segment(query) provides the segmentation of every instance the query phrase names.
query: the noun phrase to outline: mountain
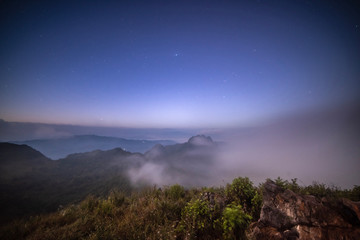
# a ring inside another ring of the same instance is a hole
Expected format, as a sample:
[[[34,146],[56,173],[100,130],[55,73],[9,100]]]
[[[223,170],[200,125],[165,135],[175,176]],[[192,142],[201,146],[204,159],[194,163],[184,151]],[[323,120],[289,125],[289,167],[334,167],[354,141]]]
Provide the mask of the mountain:
[[[27,145],[20,145],[9,143],[0,143],[0,168],[2,175],[0,179],[0,189],[2,193],[0,200],[0,211],[4,220],[17,216],[30,215],[42,212],[54,211],[61,205],[65,205],[83,200],[87,195],[104,196],[114,188],[129,194],[135,188],[145,185],[179,183],[189,186],[199,185],[205,182],[211,177],[212,173],[209,169],[218,145],[208,137],[202,136],[194,136],[186,143],[165,146],[158,144],[144,154],[128,152],[121,148],[116,148],[109,150],[96,150],[91,152],[70,154],[65,158],[53,161]]]
[[[13,164],[20,163],[24,165],[39,165],[48,163],[50,159],[46,157],[41,153],[26,145],[20,145],[9,143],[0,143],[0,163],[1,163],[0,167],[4,167],[4,166],[9,164],[9,165]]]
[[[203,135],[198,135],[193,137],[192,137],[186,142],[181,144],[177,144],[165,146],[159,145],[161,144],[156,145],[151,149],[144,154],[146,158],[153,161],[170,163],[168,162],[183,164],[194,160],[198,161],[202,158],[206,157],[207,158],[211,158],[218,145],[217,143],[213,142],[211,138]]]
[[[83,200],[86,196],[91,195],[102,196],[109,193],[110,189],[119,189],[124,192],[130,192],[131,188],[131,184],[127,176],[127,169],[134,163],[135,165],[138,154],[134,154],[125,151],[119,148],[107,151],[103,151],[99,150],[86,153],[70,155],[66,158],[56,161],[47,158],[39,152],[26,145],[19,145],[8,143],[0,143],[0,190],[1,194],[0,199],[0,210],[1,214],[0,223],[18,217],[32,215],[44,212],[54,211],[61,205],[65,205]]]
[[[1,216],[0,221],[26,214],[32,214],[42,212],[42,209],[47,209],[46,198],[41,199],[42,194],[44,189],[51,189],[51,179],[48,177],[55,165],[53,161],[47,158],[44,155],[28,146],[24,145],[17,145],[9,143],[0,143],[0,208]]]
[[[199,135],[191,137],[188,141],[189,144],[200,146],[210,146],[214,145],[214,143],[211,137],[203,135]]]
[[[214,164],[221,145],[215,142],[209,137],[202,135],[193,136],[186,143],[164,146],[158,144],[144,154],[146,160],[146,164],[142,165],[133,172],[136,179],[143,178],[148,182],[161,185],[164,184],[182,184],[186,186],[199,186],[210,182],[210,178],[216,178],[213,165]],[[149,171],[156,166],[156,170]]]
[[[77,136],[67,137],[52,139],[43,139],[23,141],[17,141],[11,142],[17,144],[25,144],[41,152],[48,157],[54,160],[67,157],[67,155],[75,153],[87,152],[95,150],[109,150],[115,148],[121,148],[127,151],[134,152],[138,152],[143,153],[151,148],[157,144],[167,145],[176,143],[174,141],[166,140],[133,140],[121,138],[113,137],[109,137],[93,135],[79,135]]]
[[[53,161],[49,159],[39,152],[30,147],[26,145],[17,145],[9,143],[0,143],[0,178],[2,182],[17,178],[23,178],[31,176],[35,176],[39,177],[46,171],[54,166]]]

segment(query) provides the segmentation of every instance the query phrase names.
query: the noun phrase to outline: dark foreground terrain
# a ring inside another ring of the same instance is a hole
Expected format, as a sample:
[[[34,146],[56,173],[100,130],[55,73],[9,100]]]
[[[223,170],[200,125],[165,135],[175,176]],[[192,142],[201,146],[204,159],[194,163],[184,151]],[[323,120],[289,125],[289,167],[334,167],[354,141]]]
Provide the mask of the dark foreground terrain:
[[[341,197],[345,196],[359,201],[359,187],[352,190],[343,191],[316,184],[306,187],[299,187],[295,180],[291,183],[277,178],[275,182],[270,180],[258,187],[253,186],[249,179],[239,177],[223,188],[198,188],[186,189],[179,185],[160,188],[152,187],[127,195],[117,191],[112,191],[106,198],[99,198],[90,196],[80,203],[62,208],[53,213],[34,216],[14,221],[1,227],[0,239],[360,239],[360,203]]]

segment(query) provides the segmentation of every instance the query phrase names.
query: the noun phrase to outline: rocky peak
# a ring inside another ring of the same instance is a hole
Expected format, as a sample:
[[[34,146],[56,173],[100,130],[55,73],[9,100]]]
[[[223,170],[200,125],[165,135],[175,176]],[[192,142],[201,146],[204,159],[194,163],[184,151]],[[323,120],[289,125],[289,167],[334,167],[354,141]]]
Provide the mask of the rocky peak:
[[[253,239],[346,239],[360,239],[360,202],[353,202],[347,199],[328,199],[324,198],[320,199],[310,195],[303,195],[297,194],[289,190],[285,190],[276,185],[273,181],[269,180],[264,184],[263,200],[263,204],[259,221],[253,226],[250,234]]]
[[[156,146],[155,144],[151,150],[155,150],[162,151],[166,148],[161,144],[156,144]]]
[[[188,141],[188,143],[195,145],[206,146],[213,145],[214,143],[211,137],[203,135],[199,135],[191,137]]]
[[[150,150],[145,153],[145,157],[149,159],[153,159],[158,157],[164,154],[165,148],[164,146],[160,144],[157,144],[150,149]]]

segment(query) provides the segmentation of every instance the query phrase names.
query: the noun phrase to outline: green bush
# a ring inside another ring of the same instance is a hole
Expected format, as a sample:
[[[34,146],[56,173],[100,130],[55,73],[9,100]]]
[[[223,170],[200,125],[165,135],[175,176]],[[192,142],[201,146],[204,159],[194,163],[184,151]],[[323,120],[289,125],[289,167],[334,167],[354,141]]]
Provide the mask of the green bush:
[[[257,190],[254,196],[251,200],[251,216],[256,220],[258,220],[259,219],[262,205],[263,198],[262,200],[262,195],[259,190]]]
[[[297,178],[291,179],[291,182],[290,182],[287,180],[283,180],[283,179],[279,177],[274,180],[275,184],[284,189],[288,189],[291,190],[296,193],[301,193],[303,189],[303,188],[299,186],[297,182]]]
[[[355,185],[352,190],[347,193],[346,196],[348,198],[354,201],[360,201],[360,186],[356,185]]]
[[[284,189],[287,189],[288,183],[288,181],[287,180],[283,180],[281,177],[277,177],[274,181],[276,185]]]
[[[192,239],[198,238],[206,233],[207,231],[212,229],[212,216],[211,211],[207,202],[197,199],[189,202],[184,208],[182,212],[181,222],[179,228],[179,230]]]
[[[291,183],[287,180],[283,180],[283,179],[279,177],[273,181],[280,187],[284,189],[288,189],[293,191],[293,192],[301,194],[312,195],[320,198],[323,197],[335,199],[340,198],[347,198],[353,201],[360,201],[360,186],[354,186],[353,189],[346,189],[342,190],[341,188],[334,186],[329,186],[325,184],[314,182],[310,185],[306,186],[299,186],[297,182],[297,178],[291,179]]]
[[[165,189],[165,196],[173,200],[178,200],[176,199],[184,198],[185,194],[185,188],[177,184],[174,185],[170,186],[169,188]]]
[[[224,239],[246,239],[245,234],[245,232],[247,228],[251,222],[252,218],[251,216],[245,213],[240,205],[229,204],[225,209],[223,212],[222,223],[223,233]]]
[[[228,184],[226,187],[225,192],[227,199],[227,203],[233,203],[236,205],[241,205],[246,213],[252,214],[255,220],[259,217],[261,205],[262,205],[262,199],[261,195],[251,181],[247,177],[243,178],[239,177],[233,180],[232,184]]]

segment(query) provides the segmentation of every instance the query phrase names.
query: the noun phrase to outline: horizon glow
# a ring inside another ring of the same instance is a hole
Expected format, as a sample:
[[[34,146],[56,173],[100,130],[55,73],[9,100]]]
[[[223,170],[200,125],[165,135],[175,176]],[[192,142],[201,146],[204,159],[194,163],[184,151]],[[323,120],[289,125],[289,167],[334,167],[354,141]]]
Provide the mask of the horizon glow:
[[[0,118],[7,121],[32,122],[97,126],[172,128],[217,127],[234,127],[252,124],[270,119],[287,112],[358,101],[360,68],[360,18],[356,7],[340,1],[330,2],[253,1],[197,3],[192,2],[126,1],[59,3],[40,1],[36,3],[2,1],[0,13],[1,17],[0,34],[5,37],[0,45]]]

